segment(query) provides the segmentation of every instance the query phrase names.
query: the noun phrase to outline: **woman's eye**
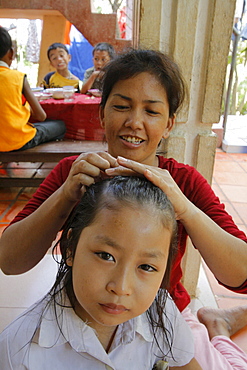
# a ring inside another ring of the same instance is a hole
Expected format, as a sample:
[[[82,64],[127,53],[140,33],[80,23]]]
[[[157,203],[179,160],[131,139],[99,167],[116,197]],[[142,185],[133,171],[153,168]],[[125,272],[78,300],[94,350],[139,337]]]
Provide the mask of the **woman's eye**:
[[[158,115],[159,113],[159,112],[147,109],[147,111],[146,109],[147,113],[151,114],[152,115]]]
[[[115,261],[113,256],[110,254],[106,252],[96,252],[95,254],[99,256],[101,259],[109,261]]]
[[[143,264],[139,266],[142,270],[149,272],[157,271],[155,268],[147,264]]]
[[[114,108],[118,110],[124,110],[128,109],[128,106],[118,105],[114,105]]]

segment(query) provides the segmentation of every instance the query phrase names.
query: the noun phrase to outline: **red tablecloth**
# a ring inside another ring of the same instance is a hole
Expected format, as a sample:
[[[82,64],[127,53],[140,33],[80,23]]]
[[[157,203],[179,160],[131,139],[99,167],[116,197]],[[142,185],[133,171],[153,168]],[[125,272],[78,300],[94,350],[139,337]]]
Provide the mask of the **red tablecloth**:
[[[99,112],[99,105],[101,98],[88,96],[81,94],[75,94],[75,99],[71,102],[66,102],[62,99],[57,100],[55,99],[49,99],[41,101],[40,102],[47,115],[47,119],[60,119],[64,121],[67,129],[65,137],[76,140],[85,140],[102,141],[104,134],[104,130],[100,127]]]

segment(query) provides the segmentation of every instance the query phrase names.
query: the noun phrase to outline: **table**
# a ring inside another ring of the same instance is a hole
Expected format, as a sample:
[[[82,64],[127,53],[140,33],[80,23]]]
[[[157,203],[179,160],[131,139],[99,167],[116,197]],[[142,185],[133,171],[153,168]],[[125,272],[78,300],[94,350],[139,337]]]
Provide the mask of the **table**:
[[[45,111],[48,119],[59,119],[64,121],[66,126],[66,132],[65,137],[69,139],[80,140],[102,141],[104,134],[104,129],[101,129],[99,117],[99,106],[101,99],[100,97],[91,97],[91,96],[77,93],[72,102],[66,102],[62,99],[56,99],[50,98],[39,102]]]

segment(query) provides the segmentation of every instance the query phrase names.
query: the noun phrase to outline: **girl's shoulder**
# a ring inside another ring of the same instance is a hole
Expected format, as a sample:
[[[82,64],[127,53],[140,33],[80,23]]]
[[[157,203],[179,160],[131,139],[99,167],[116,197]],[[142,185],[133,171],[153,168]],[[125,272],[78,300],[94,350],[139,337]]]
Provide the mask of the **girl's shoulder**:
[[[0,356],[2,363],[7,364],[13,359],[17,365],[18,364],[22,363],[22,358],[25,354],[27,349],[34,337],[38,329],[44,306],[47,302],[44,300],[39,301],[41,302],[36,303],[17,317],[17,318],[4,329],[0,335]],[[11,366],[15,369],[14,363],[11,362]]]

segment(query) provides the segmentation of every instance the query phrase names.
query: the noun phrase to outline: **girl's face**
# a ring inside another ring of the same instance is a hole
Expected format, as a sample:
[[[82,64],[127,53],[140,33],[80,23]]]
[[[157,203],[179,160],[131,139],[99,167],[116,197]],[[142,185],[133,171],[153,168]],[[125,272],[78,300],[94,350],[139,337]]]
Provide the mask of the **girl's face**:
[[[120,80],[114,85],[104,108],[100,110],[102,127],[104,128],[109,152],[114,157],[121,156],[149,165],[158,165],[156,157],[156,150],[159,143],[162,138],[167,138],[175,122],[175,118],[169,118],[169,106],[166,92],[158,80],[152,75],[146,72],[143,72],[132,78],[125,80]]]
[[[118,205],[118,210],[103,209],[99,211],[94,222],[83,230],[80,237],[72,265],[72,271],[73,287],[76,299],[75,310],[79,317],[99,333],[115,329],[117,325],[135,317],[146,311],[152,303],[160,286],[166,267],[171,236],[171,232],[162,225],[158,211],[150,206],[131,208]]]

